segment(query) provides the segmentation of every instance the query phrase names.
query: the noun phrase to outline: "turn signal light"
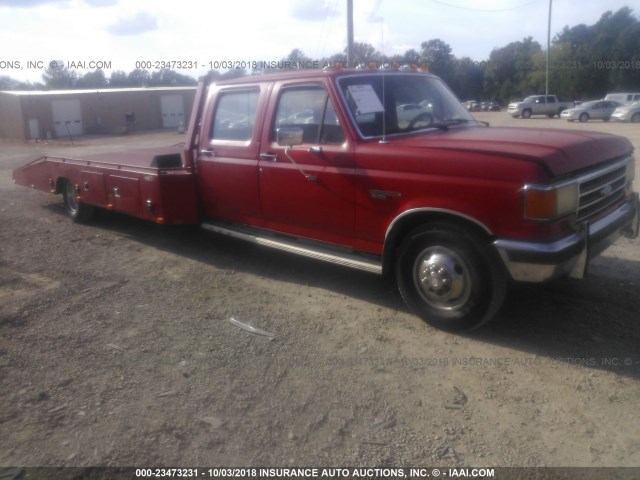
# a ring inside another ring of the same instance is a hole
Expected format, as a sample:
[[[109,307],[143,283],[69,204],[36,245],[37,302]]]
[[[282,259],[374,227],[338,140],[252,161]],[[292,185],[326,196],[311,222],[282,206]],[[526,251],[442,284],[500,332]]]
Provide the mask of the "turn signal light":
[[[577,183],[568,183],[557,186],[551,186],[527,185],[524,189],[525,200],[524,205],[524,215],[527,219],[539,221],[550,221],[576,212],[578,207],[579,187]]]

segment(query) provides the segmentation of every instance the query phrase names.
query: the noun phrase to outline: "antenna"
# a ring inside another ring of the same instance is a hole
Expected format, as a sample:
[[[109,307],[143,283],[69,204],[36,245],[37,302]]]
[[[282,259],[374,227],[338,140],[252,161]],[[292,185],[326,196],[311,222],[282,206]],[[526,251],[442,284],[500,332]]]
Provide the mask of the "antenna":
[[[353,14],[353,0],[347,0],[347,64],[347,68],[353,68],[354,58],[354,37]]]
[[[386,87],[385,83],[386,71],[386,67],[384,63],[384,21],[383,17],[380,18],[381,24],[381,47],[382,57],[381,68],[383,72],[382,75],[382,102],[383,106],[382,119],[382,139],[378,142],[381,144],[386,144],[389,142],[386,138],[386,104],[385,93]]]

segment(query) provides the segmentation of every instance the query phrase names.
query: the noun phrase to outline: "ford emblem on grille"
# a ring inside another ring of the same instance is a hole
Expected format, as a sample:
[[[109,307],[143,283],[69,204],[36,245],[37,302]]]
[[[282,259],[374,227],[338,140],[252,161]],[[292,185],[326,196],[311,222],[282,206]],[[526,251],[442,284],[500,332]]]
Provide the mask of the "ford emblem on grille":
[[[612,186],[609,184],[607,185],[601,189],[599,193],[600,193],[601,197],[605,197],[611,194],[613,190]]]

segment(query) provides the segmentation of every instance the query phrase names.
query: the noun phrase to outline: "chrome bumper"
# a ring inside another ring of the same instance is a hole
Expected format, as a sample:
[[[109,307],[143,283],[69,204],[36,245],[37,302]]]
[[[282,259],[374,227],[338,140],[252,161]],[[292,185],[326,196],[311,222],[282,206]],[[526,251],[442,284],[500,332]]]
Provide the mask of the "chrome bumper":
[[[534,282],[543,282],[554,278],[568,275],[574,278],[581,278],[585,276],[590,259],[596,256],[622,236],[634,239],[638,236],[640,213],[639,193],[634,193],[630,200],[605,217],[591,224],[582,222],[577,233],[551,243],[538,243],[501,239],[495,241],[494,245],[511,276],[515,281]]]

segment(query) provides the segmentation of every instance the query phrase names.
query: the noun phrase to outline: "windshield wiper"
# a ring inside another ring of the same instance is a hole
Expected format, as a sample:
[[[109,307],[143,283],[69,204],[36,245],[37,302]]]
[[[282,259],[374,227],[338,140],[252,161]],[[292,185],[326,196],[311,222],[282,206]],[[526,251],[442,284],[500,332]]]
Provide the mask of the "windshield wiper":
[[[460,125],[460,124],[472,122],[472,120],[466,119],[457,118],[455,119],[451,119],[443,121],[439,123],[433,123],[429,125],[421,128],[427,129],[430,128],[437,128],[447,132],[450,126]]]

